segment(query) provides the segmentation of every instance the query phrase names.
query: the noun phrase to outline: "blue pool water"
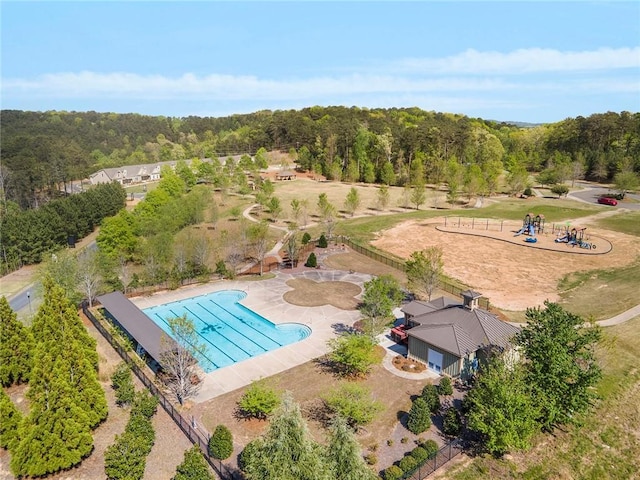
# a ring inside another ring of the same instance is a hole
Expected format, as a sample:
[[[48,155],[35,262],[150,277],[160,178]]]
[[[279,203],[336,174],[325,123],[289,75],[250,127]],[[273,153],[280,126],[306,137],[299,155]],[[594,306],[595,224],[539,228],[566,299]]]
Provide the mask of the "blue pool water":
[[[166,332],[171,333],[166,320],[184,315],[191,319],[206,348],[198,360],[202,368],[207,372],[230,365],[278,348],[307,338],[312,331],[304,324],[290,323],[276,325],[237,302],[246,297],[246,293],[238,290],[226,290],[144,309],[143,312]]]

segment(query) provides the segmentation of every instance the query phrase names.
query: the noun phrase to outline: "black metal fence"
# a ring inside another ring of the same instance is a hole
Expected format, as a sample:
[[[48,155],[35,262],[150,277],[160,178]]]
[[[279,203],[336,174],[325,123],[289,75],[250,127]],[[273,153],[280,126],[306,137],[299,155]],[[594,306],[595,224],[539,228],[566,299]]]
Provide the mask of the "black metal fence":
[[[456,438],[439,449],[433,457],[428,459],[411,472],[408,472],[401,478],[411,480],[422,480],[444,465],[463,451],[461,439]]]
[[[405,271],[405,265],[404,261],[398,260],[367,247],[356,243],[347,237],[342,236],[336,237],[336,241],[343,243],[353,250],[372,259],[403,272]],[[458,297],[467,288],[462,288],[445,278],[441,278],[438,287],[439,289]],[[488,311],[490,307],[490,301],[484,297],[479,298],[479,306]]]
[[[149,377],[130,354],[114,337],[108,330],[93,314],[89,309],[86,303],[83,303],[82,308],[84,313],[95,327],[110,344],[136,375],[142,383],[152,394],[158,398],[160,404],[178,426],[192,443],[198,445],[204,457],[219,477],[223,480],[234,480],[235,474],[233,470],[219,461],[211,457],[208,452],[208,445],[209,435],[205,435],[192,426],[192,423],[185,419],[180,412],[175,409],[172,403]]]

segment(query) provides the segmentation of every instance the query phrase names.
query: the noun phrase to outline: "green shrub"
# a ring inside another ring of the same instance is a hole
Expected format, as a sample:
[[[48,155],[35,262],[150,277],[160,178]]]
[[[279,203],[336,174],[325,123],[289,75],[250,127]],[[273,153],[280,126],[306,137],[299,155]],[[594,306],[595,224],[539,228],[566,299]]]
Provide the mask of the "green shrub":
[[[437,386],[429,384],[423,388],[422,392],[421,397],[426,403],[431,413],[437,412],[440,408],[440,401]]]
[[[401,443],[404,444],[408,443],[409,439],[410,438],[406,437],[407,436],[401,438]]]
[[[453,394],[453,390],[451,380],[449,377],[445,376],[443,377],[442,377],[437,388],[438,393],[441,395],[451,395]]]
[[[364,457],[365,461],[368,465],[375,465],[378,461],[376,454],[370,453]]]
[[[311,252],[305,264],[306,267],[314,268],[317,267],[317,260],[316,256],[314,252]]]
[[[422,397],[418,397],[413,403],[408,415],[407,427],[412,433],[419,434],[427,430],[431,426],[430,413],[428,406]]]
[[[112,387],[114,388],[116,396],[116,403],[119,405],[126,405],[130,404],[134,401],[135,391],[130,368],[126,363],[121,362],[111,376]]]
[[[419,446],[416,446],[410,453],[411,456],[415,459],[418,464],[421,464],[429,458],[429,454],[428,453],[423,447]]]
[[[158,398],[150,394],[146,391],[135,393],[132,408],[131,415],[139,414],[147,418],[151,418],[156,412],[158,403]]]
[[[280,403],[280,397],[276,391],[263,382],[253,382],[245,392],[238,402],[238,406],[241,414],[248,417],[252,417],[262,419],[266,418],[277,408]]]
[[[421,444],[421,447],[427,452],[428,458],[432,458],[435,456],[439,449],[438,445],[435,441],[430,439]]]
[[[356,428],[360,426],[368,424],[373,421],[377,414],[384,409],[382,404],[371,397],[371,392],[366,386],[351,382],[345,382],[325,394],[323,398],[328,408],[345,419],[350,426]],[[388,439],[387,444],[392,445],[393,441]]]
[[[311,238],[310,234],[307,232],[305,232],[302,237],[301,240],[302,245],[306,245],[310,242]]]
[[[443,431],[446,435],[453,436],[457,436],[460,432],[462,428],[462,424],[461,420],[460,415],[456,408],[450,407],[444,416],[443,421]]]
[[[328,246],[328,242],[324,234],[321,234],[321,236],[319,238],[317,246],[320,248],[327,248]]]
[[[210,456],[219,460],[224,460],[230,457],[233,452],[233,439],[231,431],[225,425],[218,425],[209,440],[208,447]]]
[[[393,446],[394,442],[394,440],[392,439],[388,439],[387,441],[387,445],[389,446]]]
[[[384,479],[387,480],[398,480],[402,478],[404,474],[403,470],[399,467],[395,465],[393,465],[384,470]]]
[[[524,193],[525,196],[529,196],[528,197],[533,195],[532,189],[530,187],[526,187],[528,188],[525,188]]]
[[[400,469],[405,473],[409,473],[414,471],[413,470],[418,466],[418,463],[416,459],[412,456],[408,455],[406,456],[400,460],[399,465]]]

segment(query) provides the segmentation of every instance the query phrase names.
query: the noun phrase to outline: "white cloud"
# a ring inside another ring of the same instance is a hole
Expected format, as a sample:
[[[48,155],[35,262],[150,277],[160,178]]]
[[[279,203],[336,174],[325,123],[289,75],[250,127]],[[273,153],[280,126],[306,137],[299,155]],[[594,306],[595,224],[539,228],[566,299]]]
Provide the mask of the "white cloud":
[[[540,72],[570,72],[608,70],[640,67],[640,47],[611,49],[605,48],[590,51],[566,52],[550,49],[533,48],[516,50],[508,53],[494,52],[481,52],[471,49],[453,56],[442,58],[411,58],[398,61],[393,67],[406,72],[440,74],[518,74]]]

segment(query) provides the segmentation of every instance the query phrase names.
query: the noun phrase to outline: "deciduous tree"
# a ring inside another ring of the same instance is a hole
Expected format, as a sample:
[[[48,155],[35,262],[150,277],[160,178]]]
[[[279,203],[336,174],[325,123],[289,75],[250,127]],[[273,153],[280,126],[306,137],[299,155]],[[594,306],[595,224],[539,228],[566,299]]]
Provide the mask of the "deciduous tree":
[[[280,396],[277,391],[263,381],[254,381],[247,389],[238,402],[238,407],[239,411],[243,416],[264,419],[271,415],[280,404]]]
[[[425,293],[429,301],[431,301],[432,294],[438,286],[443,267],[442,250],[440,247],[434,246],[421,251],[412,252],[410,259],[405,262],[405,269],[410,287],[414,290]]]
[[[372,398],[370,390],[364,386],[353,382],[345,382],[329,392],[324,396],[324,400],[328,408],[340,416],[353,428],[358,428],[372,422],[377,414],[383,410],[383,404]]]
[[[360,308],[361,313],[365,316],[363,321],[364,329],[366,334],[374,337],[382,332],[387,324],[394,319],[393,314],[393,310],[400,305],[403,297],[403,292],[397,280],[392,275],[382,275],[365,282],[364,287],[365,290]]]
[[[348,376],[363,376],[368,373],[377,360],[375,349],[376,342],[372,337],[365,335],[349,333],[328,341],[331,351],[328,355],[329,359],[334,363],[339,373]]]
[[[355,187],[352,187],[348,193],[345,200],[344,205],[346,211],[352,216],[354,215],[355,211],[359,208],[361,201],[358,191]]]

